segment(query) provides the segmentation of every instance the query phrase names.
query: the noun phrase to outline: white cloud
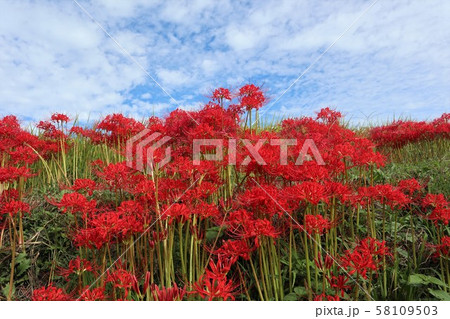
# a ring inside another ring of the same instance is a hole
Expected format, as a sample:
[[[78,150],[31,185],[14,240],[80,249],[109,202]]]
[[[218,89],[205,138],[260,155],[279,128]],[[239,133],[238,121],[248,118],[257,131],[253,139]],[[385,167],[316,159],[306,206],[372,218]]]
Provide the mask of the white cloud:
[[[360,0],[347,1],[345,6],[335,1],[280,1],[270,0],[254,2],[220,1],[101,1],[80,2],[145,68],[182,105],[197,106],[212,89],[219,86],[237,87],[249,81],[264,85],[273,100],[286,89],[298,75],[338,37],[371,2]],[[94,117],[114,110],[141,116],[153,113],[166,114],[176,106],[166,94],[117,48],[115,44],[72,2],[10,0],[0,2],[0,44],[2,51],[0,58],[0,77],[4,79],[0,88],[0,115],[13,113],[23,117],[41,118],[55,111]],[[432,117],[450,110],[450,91],[447,83],[450,77],[450,1],[431,0],[426,2],[401,0],[396,2],[380,1],[347,33],[318,62],[268,113],[300,115],[311,114],[321,106],[334,105],[350,117],[364,117],[375,112],[381,119],[394,113],[421,118]]]
[[[176,70],[160,69],[157,73],[159,78],[161,79],[164,84],[165,85],[169,87],[177,87],[181,85],[185,84],[189,81],[190,77],[184,72],[180,70]]]

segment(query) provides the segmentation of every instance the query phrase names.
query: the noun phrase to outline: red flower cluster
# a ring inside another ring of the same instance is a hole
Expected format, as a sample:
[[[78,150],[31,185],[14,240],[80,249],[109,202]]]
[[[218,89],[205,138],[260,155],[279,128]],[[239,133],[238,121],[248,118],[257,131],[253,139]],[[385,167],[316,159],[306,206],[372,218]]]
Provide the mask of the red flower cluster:
[[[341,265],[349,270],[349,274],[353,274],[356,273],[366,279],[368,279],[367,271],[371,274],[376,274],[378,270],[382,263],[382,258],[390,255],[388,249],[385,245],[385,242],[378,241],[375,239],[369,237],[359,242],[357,246],[352,250],[354,251],[347,250],[341,260]]]
[[[64,292],[61,288],[54,287],[51,283],[48,287],[42,287],[38,289],[34,289],[32,299],[34,301],[66,301],[71,300],[71,297]]]
[[[219,258],[216,264],[211,260],[209,264],[210,269],[206,269],[206,274],[200,278],[198,282],[194,284],[194,288],[193,292],[208,300],[229,300],[227,299],[235,300],[235,290],[237,287],[232,281],[227,279],[227,275],[230,270],[232,265],[235,261],[234,257],[230,259]]]
[[[424,140],[430,140],[438,138],[450,138],[450,113],[444,113],[442,116],[429,123],[424,121],[418,121],[420,122],[398,120],[390,124],[372,128],[369,133],[370,135],[370,139],[375,142],[377,146],[388,147],[401,147],[408,143],[412,143]]]

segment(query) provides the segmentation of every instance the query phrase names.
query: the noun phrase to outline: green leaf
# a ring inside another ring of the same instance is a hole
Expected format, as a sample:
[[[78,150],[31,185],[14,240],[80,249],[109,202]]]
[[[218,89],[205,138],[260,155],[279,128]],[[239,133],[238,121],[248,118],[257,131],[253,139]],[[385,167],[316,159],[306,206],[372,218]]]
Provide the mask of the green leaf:
[[[31,265],[31,260],[26,257],[28,256],[24,253],[19,253],[16,259],[16,276],[19,277],[25,273],[30,267]]]
[[[213,241],[217,238],[220,238],[223,234],[223,227],[211,227],[206,230],[206,232],[205,236],[208,241]]]
[[[298,297],[296,293],[292,292],[294,293],[290,293],[286,295],[285,294],[284,301],[298,301]]]
[[[442,301],[450,301],[450,294],[445,291],[441,290],[434,290],[429,288],[428,290],[433,296]]]
[[[411,285],[423,285],[434,284],[443,287],[447,287],[447,284],[446,284],[438,278],[421,274],[414,274],[409,276],[408,283]]]
[[[307,292],[305,288],[300,286],[299,287],[295,287],[294,290],[295,293],[299,296],[303,296],[307,295]]]
[[[3,287],[2,292],[5,297],[7,297],[9,293],[9,283],[7,284]],[[13,284],[12,295],[13,297],[15,293],[15,287]]]

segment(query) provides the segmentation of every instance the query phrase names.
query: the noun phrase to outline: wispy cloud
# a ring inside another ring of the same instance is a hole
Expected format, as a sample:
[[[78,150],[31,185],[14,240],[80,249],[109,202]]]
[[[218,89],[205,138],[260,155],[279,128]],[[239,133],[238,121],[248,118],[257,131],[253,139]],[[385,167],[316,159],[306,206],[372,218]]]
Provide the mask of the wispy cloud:
[[[362,0],[342,1],[160,1],[80,1],[93,16],[186,108],[197,107],[210,90],[218,86],[236,87],[247,82],[254,82],[264,86],[270,96],[276,97],[327,47],[332,43],[371,2]],[[421,118],[431,118],[450,111],[450,1],[393,1],[380,0],[268,113],[291,115],[310,115],[323,106],[333,106],[355,120],[392,118],[393,114]],[[3,81],[0,87],[0,115],[15,113],[23,118],[42,118],[55,111],[95,118],[111,112],[121,112],[138,117],[165,114],[177,107],[136,65],[126,58],[109,38],[70,1],[63,2],[18,0],[0,2],[0,75]]]

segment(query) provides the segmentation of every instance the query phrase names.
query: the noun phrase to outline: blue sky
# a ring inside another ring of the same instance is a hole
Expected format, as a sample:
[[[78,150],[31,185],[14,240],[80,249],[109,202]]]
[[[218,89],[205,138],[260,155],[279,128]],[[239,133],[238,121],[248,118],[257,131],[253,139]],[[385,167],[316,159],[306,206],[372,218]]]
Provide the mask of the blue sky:
[[[246,83],[261,84],[273,102],[325,49],[330,46],[373,1],[354,0],[342,1],[176,1],[110,0],[78,1],[185,109],[196,108],[206,102],[206,96],[216,87],[237,88]],[[450,110],[450,1],[379,0],[276,104],[270,104],[267,116],[292,116],[311,115],[322,107],[330,106],[342,111],[349,120],[375,122],[402,116],[420,119],[430,119]],[[178,106],[91,21],[72,0],[50,1],[0,0],[0,115],[15,114],[26,122],[46,118],[53,112],[63,112],[83,119],[95,119],[113,112],[121,112],[137,118],[144,118],[154,114],[164,116]]]

